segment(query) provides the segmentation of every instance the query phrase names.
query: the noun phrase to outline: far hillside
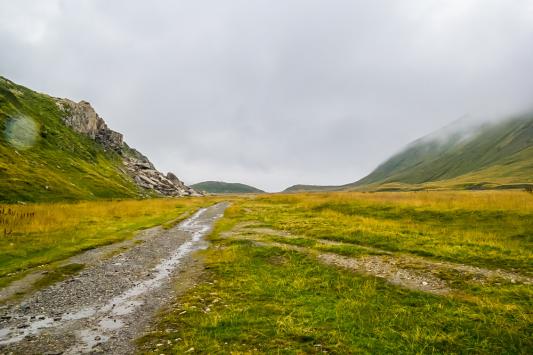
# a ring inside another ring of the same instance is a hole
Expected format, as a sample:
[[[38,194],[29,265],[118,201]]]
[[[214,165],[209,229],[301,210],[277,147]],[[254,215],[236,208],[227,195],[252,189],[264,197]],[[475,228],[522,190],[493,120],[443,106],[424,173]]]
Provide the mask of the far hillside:
[[[264,193],[264,191],[248,185],[240,183],[231,183],[219,181],[206,181],[191,185],[192,188],[198,191],[202,191],[208,193]]]
[[[337,191],[339,190],[339,186],[328,186],[314,185],[296,184],[298,185],[293,185],[289,187],[282,191],[284,193],[295,193],[299,192],[318,191],[326,192],[327,191]]]
[[[413,142],[384,162],[367,176],[356,182],[340,186],[294,185],[284,192],[311,191],[372,190],[381,190],[385,191],[447,188],[460,189],[491,189],[530,188],[533,184],[533,114],[498,121],[478,123],[459,121]]]
[[[404,150],[387,160],[366,177],[352,184],[343,187],[348,189],[364,187],[391,189],[407,186],[417,186],[433,188],[446,187],[474,189],[479,188],[520,188],[533,183],[533,115],[529,115],[496,122],[482,123],[465,127],[465,122],[457,122],[443,129],[409,144]]]

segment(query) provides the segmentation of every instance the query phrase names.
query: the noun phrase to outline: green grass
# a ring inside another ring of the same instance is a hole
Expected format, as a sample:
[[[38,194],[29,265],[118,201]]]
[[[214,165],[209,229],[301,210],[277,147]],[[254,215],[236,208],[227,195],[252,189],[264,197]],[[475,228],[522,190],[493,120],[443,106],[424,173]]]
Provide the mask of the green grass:
[[[335,353],[365,352],[370,353],[459,353],[468,352],[525,353],[532,345],[530,324],[512,312],[396,288],[378,280],[320,265],[311,259],[296,253],[273,248],[254,247],[247,243],[229,243],[224,250],[210,251],[207,256],[209,271],[203,283],[189,292],[161,322],[158,327],[165,330],[144,339],[145,345],[164,344],[151,353],[182,353],[194,347],[200,353],[221,353],[257,351],[265,353],[312,353],[322,350]]]
[[[62,122],[62,118],[65,114],[50,96],[38,93],[0,77],[0,157],[0,201],[10,202],[23,201],[50,201],[83,200],[132,197],[139,197],[140,191],[129,176],[117,169],[122,165],[122,159],[116,152],[104,151],[103,147],[90,139],[73,131]]]
[[[139,340],[140,352],[154,354],[179,354],[194,348],[194,353],[319,353],[382,353],[397,354],[426,353],[527,354],[533,347],[533,290],[530,284],[498,278],[488,278],[480,282],[470,274],[451,269],[437,263],[442,260],[494,269],[501,268],[523,275],[531,274],[532,251],[530,238],[522,237],[532,230],[533,203],[525,192],[485,192],[481,193],[334,194],[268,195],[234,202],[217,224],[211,237],[212,247],[202,254],[206,270],[197,286],[178,299],[170,309],[164,311],[153,331]],[[354,258],[379,257],[385,253],[365,246],[383,248],[392,257],[401,256],[414,261],[401,267],[433,274],[446,281],[452,291],[442,296],[392,285],[380,278],[320,263],[316,253],[328,252]],[[304,249],[307,253],[269,245],[269,241]],[[318,239],[343,240],[344,244],[322,244]],[[430,267],[414,262],[421,259],[429,263]],[[268,232],[269,227],[289,234]]]
[[[315,244],[314,248],[320,251],[325,252],[333,253],[345,256],[354,257],[354,256],[375,255],[387,255],[390,253],[384,252],[371,250],[355,245],[327,245]]]

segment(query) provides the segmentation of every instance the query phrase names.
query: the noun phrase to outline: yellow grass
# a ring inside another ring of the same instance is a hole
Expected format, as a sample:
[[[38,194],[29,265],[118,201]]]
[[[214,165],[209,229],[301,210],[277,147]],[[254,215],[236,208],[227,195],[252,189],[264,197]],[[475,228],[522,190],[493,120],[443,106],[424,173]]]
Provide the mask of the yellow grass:
[[[378,192],[374,193],[360,192],[316,193],[294,195],[293,197],[305,199],[305,203],[311,205],[326,202],[348,202],[356,200],[379,203],[390,203],[407,206],[416,207],[423,207],[427,209],[447,210],[454,209],[479,210],[501,210],[523,212],[533,212],[533,194],[522,191],[422,191],[420,192]]]
[[[172,222],[186,217],[199,208],[215,203],[217,198],[182,198],[176,199],[161,199],[109,201],[18,205],[0,205],[0,284],[7,282],[1,278],[13,272],[60,260],[90,248],[123,240],[132,236],[138,230]]]
[[[71,228],[83,223],[97,223],[103,220],[136,218],[141,216],[166,215],[173,212],[177,207],[196,206],[198,201],[194,199],[153,199],[149,200],[135,200],[64,203],[17,205],[0,205],[0,226],[10,234],[45,233]]]

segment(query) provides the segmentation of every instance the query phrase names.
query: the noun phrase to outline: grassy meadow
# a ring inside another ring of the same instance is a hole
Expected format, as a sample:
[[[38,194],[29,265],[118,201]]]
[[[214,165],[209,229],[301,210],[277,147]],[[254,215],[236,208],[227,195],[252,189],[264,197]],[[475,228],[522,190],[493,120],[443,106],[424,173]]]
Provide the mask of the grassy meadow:
[[[161,319],[152,332],[139,340],[142,353],[159,354],[186,353],[392,353],[470,353],[527,354],[533,349],[533,287],[533,194],[520,191],[481,191],[475,192],[341,193],[265,195],[234,201],[211,235],[212,246],[202,254],[206,269],[199,283],[161,314]]]
[[[215,203],[215,198],[188,198],[172,199],[127,200],[69,203],[28,204],[24,205],[0,205],[0,285],[3,286],[20,275],[14,273],[66,258],[87,249],[124,240],[132,236],[136,231],[158,225],[170,226],[191,214],[197,209]]]

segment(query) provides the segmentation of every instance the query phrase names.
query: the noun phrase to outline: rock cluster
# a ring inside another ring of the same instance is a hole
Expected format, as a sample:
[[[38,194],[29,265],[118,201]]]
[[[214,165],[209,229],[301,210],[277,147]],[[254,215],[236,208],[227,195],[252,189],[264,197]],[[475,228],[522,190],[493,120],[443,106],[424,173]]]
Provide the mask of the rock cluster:
[[[133,178],[137,185],[145,189],[153,190],[165,196],[198,196],[200,195],[193,189],[187,186],[172,173],[170,171],[166,176],[159,172],[147,158],[135,150],[130,148],[130,152],[124,156],[123,161],[128,172]]]
[[[130,148],[123,140],[123,134],[109,129],[105,121],[101,118],[87,101],[81,101],[77,103],[67,99],[56,99],[57,104],[65,113],[63,118],[63,122],[77,132],[85,135],[98,142],[107,150],[112,150],[121,155],[127,172],[133,179],[136,184],[143,189],[151,190],[166,196],[196,196],[201,195],[193,189],[187,186],[172,173],[169,172],[166,176],[157,170],[147,157],[134,149]]]

